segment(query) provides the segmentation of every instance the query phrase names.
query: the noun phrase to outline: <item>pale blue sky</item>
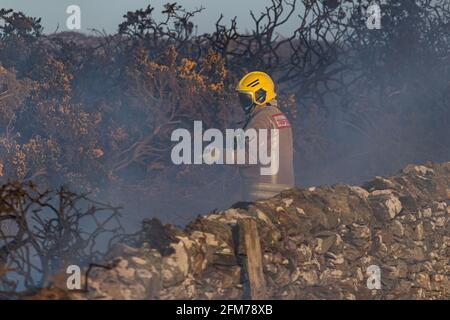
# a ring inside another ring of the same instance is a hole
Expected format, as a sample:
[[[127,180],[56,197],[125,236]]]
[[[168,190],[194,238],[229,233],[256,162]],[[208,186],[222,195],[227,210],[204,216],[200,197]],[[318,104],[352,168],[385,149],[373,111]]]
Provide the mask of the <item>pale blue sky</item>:
[[[267,0],[174,0],[159,0],[155,1],[143,0],[0,0],[0,8],[10,8],[22,11],[30,16],[38,17],[42,17],[42,23],[45,29],[45,33],[51,33],[56,30],[59,23],[59,31],[66,30],[66,18],[67,20],[66,8],[70,5],[76,4],[81,7],[82,23],[82,31],[87,32],[91,29],[105,30],[109,33],[113,33],[117,31],[118,24],[123,21],[122,16],[128,11],[133,11],[151,4],[160,12],[163,4],[169,2],[176,2],[189,9],[197,8],[203,5],[206,9],[193,21],[198,25],[200,32],[211,31],[217,18],[223,13],[228,22],[234,16],[238,16],[238,24],[242,31],[252,26],[249,15],[249,11],[260,12],[271,2]],[[292,29],[293,23],[279,30],[283,33]]]

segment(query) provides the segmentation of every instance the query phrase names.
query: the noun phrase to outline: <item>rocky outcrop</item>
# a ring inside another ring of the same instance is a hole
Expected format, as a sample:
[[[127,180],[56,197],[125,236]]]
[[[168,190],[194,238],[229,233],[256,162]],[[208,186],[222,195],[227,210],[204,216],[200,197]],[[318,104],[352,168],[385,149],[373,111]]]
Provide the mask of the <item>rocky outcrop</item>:
[[[183,230],[169,225],[163,226],[157,220],[145,221],[139,245],[118,244],[109,254],[107,261],[113,268],[94,268],[88,275],[88,294],[75,294],[75,298],[140,299],[237,299],[248,297],[248,280],[241,262],[243,253],[238,249],[235,228],[239,219],[252,219],[256,222],[261,246],[267,298],[278,299],[450,299],[450,223],[450,162],[442,164],[427,164],[423,166],[409,166],[390,178],[377,177],[362,186],[337,185],[288,190],[267,201],[238,204],[227,210],[200,216]],[[369,289],[367,283],[369,266],[380,267],[381,289]]]

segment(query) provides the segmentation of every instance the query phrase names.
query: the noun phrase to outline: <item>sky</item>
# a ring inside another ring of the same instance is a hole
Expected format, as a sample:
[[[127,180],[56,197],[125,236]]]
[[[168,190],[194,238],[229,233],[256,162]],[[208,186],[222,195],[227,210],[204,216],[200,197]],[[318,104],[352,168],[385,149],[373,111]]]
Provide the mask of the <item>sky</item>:
[[[222,12],[227,21],[236,16],[238,17],[238,27],[243,31],[252,27],[252,21],[250,20],[249,11],[252,10],[256,13],[263,11],[265,6],[270,4],[271,0],[159,0],[155,1],[143,0],[0,0],[0,8],[12,9],[24,12],[27,16],[41,17],[45,33],[51,33],[57,30],[62,31],[66,31],[66,21],[69,15],[66,12],[67,7],[71,5],[78,5],[81,10],[81,32],[90,32],[91,29],[104,30],[108,33],[115,33],[119,24],[124,20],[122,16],[128,11],[132,11],[143,8],[150,4],[156,8],[158,12],[156,18],[161,16],[162,5],[168,2],[176,2],[188,9],[194,9],[202,6],[206,9],[195,18],[194,23],[198,25],[199,32],[207,32],[213,30],[215,22]],[[285,26],[285,31],[294,26]],[[279,32],[284,33],[283,28]]]

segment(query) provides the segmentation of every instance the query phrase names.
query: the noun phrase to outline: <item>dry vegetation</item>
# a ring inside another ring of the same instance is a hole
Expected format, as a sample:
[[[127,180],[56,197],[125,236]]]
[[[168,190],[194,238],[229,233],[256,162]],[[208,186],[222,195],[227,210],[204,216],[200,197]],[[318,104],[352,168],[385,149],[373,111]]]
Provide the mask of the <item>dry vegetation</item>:
[[[450,140],[450,4],[445,0],[390,1],[383,6],[383,30],[368,30],[361,9],[368,1],[318,1],[272,0],[272,5],[260,14],[251,13],[254,29],[246,34],[239,31],[236,19],[226,24],[221,17],[217,20],[214,31],[208,34],[198,34],[192,19],[204,9],[189,12],[177,4],[166,4],[162,21],[155,21],[152,7],[126,13],[116,35],[62,33],[43,35],[40,20],[10,10],[0,9],[0,182],[14,181],[33,182],[43,190],[49,187],[56,189],[63,185],[78,192],[97,192],[114,187],[123,194],[130,193],[138,199],[172,204],[176,201],[191,202],[203,209],[230,203],[237,196],[236,175],[232,168],[217,171],[199,166],[172,166],[170,159],[170,135],[173,129],[192,126],[194,120],[202,120],[207,127],[235,127],[242,117],[233,90],[236,81],[245,71],[261,69],[272,74],[279,86],[281,105],[294,125],[297,177],[300,183],[327,182],[351,175],[363,178],[381,170],[401,167],[405,161],[448,160]],[[278,35],[279,28],[294,19],[296,27],[290,34]],[[173,207],[161,206],[167,210],[144,214],[170,214]]]

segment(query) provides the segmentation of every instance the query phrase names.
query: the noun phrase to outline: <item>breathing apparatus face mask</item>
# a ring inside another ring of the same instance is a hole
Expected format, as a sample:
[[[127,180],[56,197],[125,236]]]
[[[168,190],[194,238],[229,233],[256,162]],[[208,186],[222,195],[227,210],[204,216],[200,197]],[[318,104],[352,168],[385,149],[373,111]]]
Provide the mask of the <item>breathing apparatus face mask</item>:
[[[238,94],[240,103],[245,113],[250,113],[254,106],[255,105],[253,101],[252,96],[250,93],[240,92]]]

